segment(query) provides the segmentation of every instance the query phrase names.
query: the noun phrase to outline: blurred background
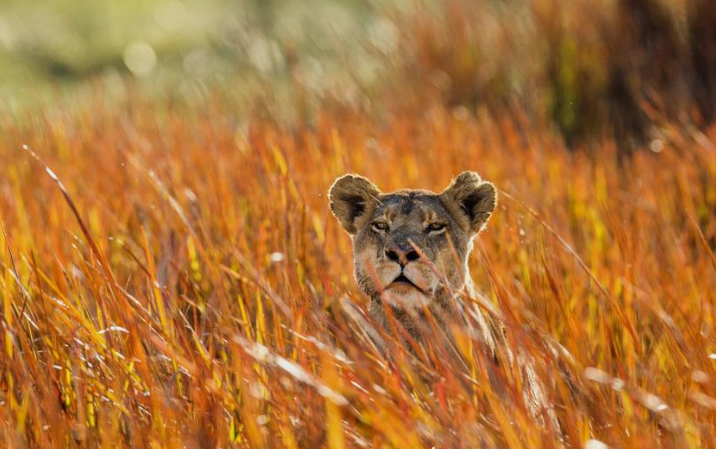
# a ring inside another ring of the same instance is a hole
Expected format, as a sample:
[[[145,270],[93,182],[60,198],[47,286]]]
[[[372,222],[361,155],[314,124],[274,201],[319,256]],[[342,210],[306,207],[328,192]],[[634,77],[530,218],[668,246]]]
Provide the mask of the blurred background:
[[[702,128],[716,117],[716,2],[709,0],[408,0],[242,0],[3,0],[0,4],[0,108],[12,114],[68,97],[75,103],[89,92],[115,98],[140,94],[167,101],[194,104],[218,97],[238,113],[269,107],[278,115],[308,116],[320,103],[333,102],[371,110],[412,108],[441,103],[461,114],[506,113],[554,127],[570,146],[587,145],[593,137],[616,136],[619,147],[627,151],[640,147],[660,151],[660,121]]]

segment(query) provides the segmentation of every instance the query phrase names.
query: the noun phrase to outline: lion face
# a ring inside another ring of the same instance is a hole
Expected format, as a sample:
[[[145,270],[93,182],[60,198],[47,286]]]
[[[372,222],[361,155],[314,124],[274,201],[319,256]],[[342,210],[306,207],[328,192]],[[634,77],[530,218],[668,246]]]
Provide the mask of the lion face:
[[[495,207],[497,195],[492,184],[485,182],[474,172],[463,172],[440,194],[423,190],[402,190],[390,193],[382,193],[368,179],[355,175],[346,175],[336,180],[329,193],[331,209],[347,232],[352,235],[354,250],[354,273],[359,286],[365,294],[376,300],[386,300],[396,308],[420,308],[424,305],[429,305],[446,292],[459,291],[465,284],[467,276],[467,258],[472,247],[472,240],[484,227]]]

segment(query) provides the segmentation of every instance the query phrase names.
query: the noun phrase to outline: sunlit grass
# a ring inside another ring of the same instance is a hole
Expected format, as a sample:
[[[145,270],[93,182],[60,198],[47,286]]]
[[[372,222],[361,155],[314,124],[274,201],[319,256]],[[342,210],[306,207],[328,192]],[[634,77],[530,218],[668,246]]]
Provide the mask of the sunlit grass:
[[[191,111],[131,103],[111,108],[100,103],[71,113],[54,111],[22,123],[9,120],[0,139],[0,298],[1,302],[0,421],[4,446],[307,447],[583,447],[591,438],[618,447],[692,447],[713,445],[716,407],[714,326],[716,167],[714,136],[666,127],[660,153],[642,152],[620,160],[613,141],[600,141],[597,158],[581,150],[569,152],[553,134],[517,119],[484,116],[475,119],[440,108],[377,119],[360,112],[326,108],[314,121],[285,124],[257,117],[240,124],[218,106]],[[508,364],[498,368],[466,334],[456,340],[465,364],[455,364],[431,341],[415,356],[393,343],[392,333],[373,326],[353,279],[350,241],[328,210],[325,193],[335,176],[353,171],[368,175],[385,190],[408,186],[442,190],[456,173],[471,168],[496,184],[501,193],[499,209],[478,243],[470,264],[477,285],[505,319],[508,344],[532,356],[562,430],[551,430],[533,420],[521,395],[521,379]],[[571,356],[547,351],[550,337],[562,344]],[[499,391],[488,377],[497,368]]]

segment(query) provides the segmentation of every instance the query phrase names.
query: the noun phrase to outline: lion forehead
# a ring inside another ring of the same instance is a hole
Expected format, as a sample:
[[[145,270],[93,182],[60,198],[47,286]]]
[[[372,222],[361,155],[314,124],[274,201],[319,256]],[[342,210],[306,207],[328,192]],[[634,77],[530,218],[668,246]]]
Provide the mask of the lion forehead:
[[[426,222],[440,221],[447,222],[452,221],[450,214],[438,196],[432,192],[419,190],[405,190],[383,195],[380,199],[380,203],[375,209],[373,215],[373,219],[383,218],[400,224],[407,223],[411,223],[422,224]]]

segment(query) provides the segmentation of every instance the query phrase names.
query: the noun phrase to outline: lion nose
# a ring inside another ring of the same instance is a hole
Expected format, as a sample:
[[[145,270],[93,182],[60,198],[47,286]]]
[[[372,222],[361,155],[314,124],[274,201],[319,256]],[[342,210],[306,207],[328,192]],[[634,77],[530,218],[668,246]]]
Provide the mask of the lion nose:
[[[420,257],[417,251],[416,251],[411,247],[408,249],[402,249],[396,245],[386,248],[385,254],[388,259],[398,263],[403,266],[409,262],[417,260]]]

